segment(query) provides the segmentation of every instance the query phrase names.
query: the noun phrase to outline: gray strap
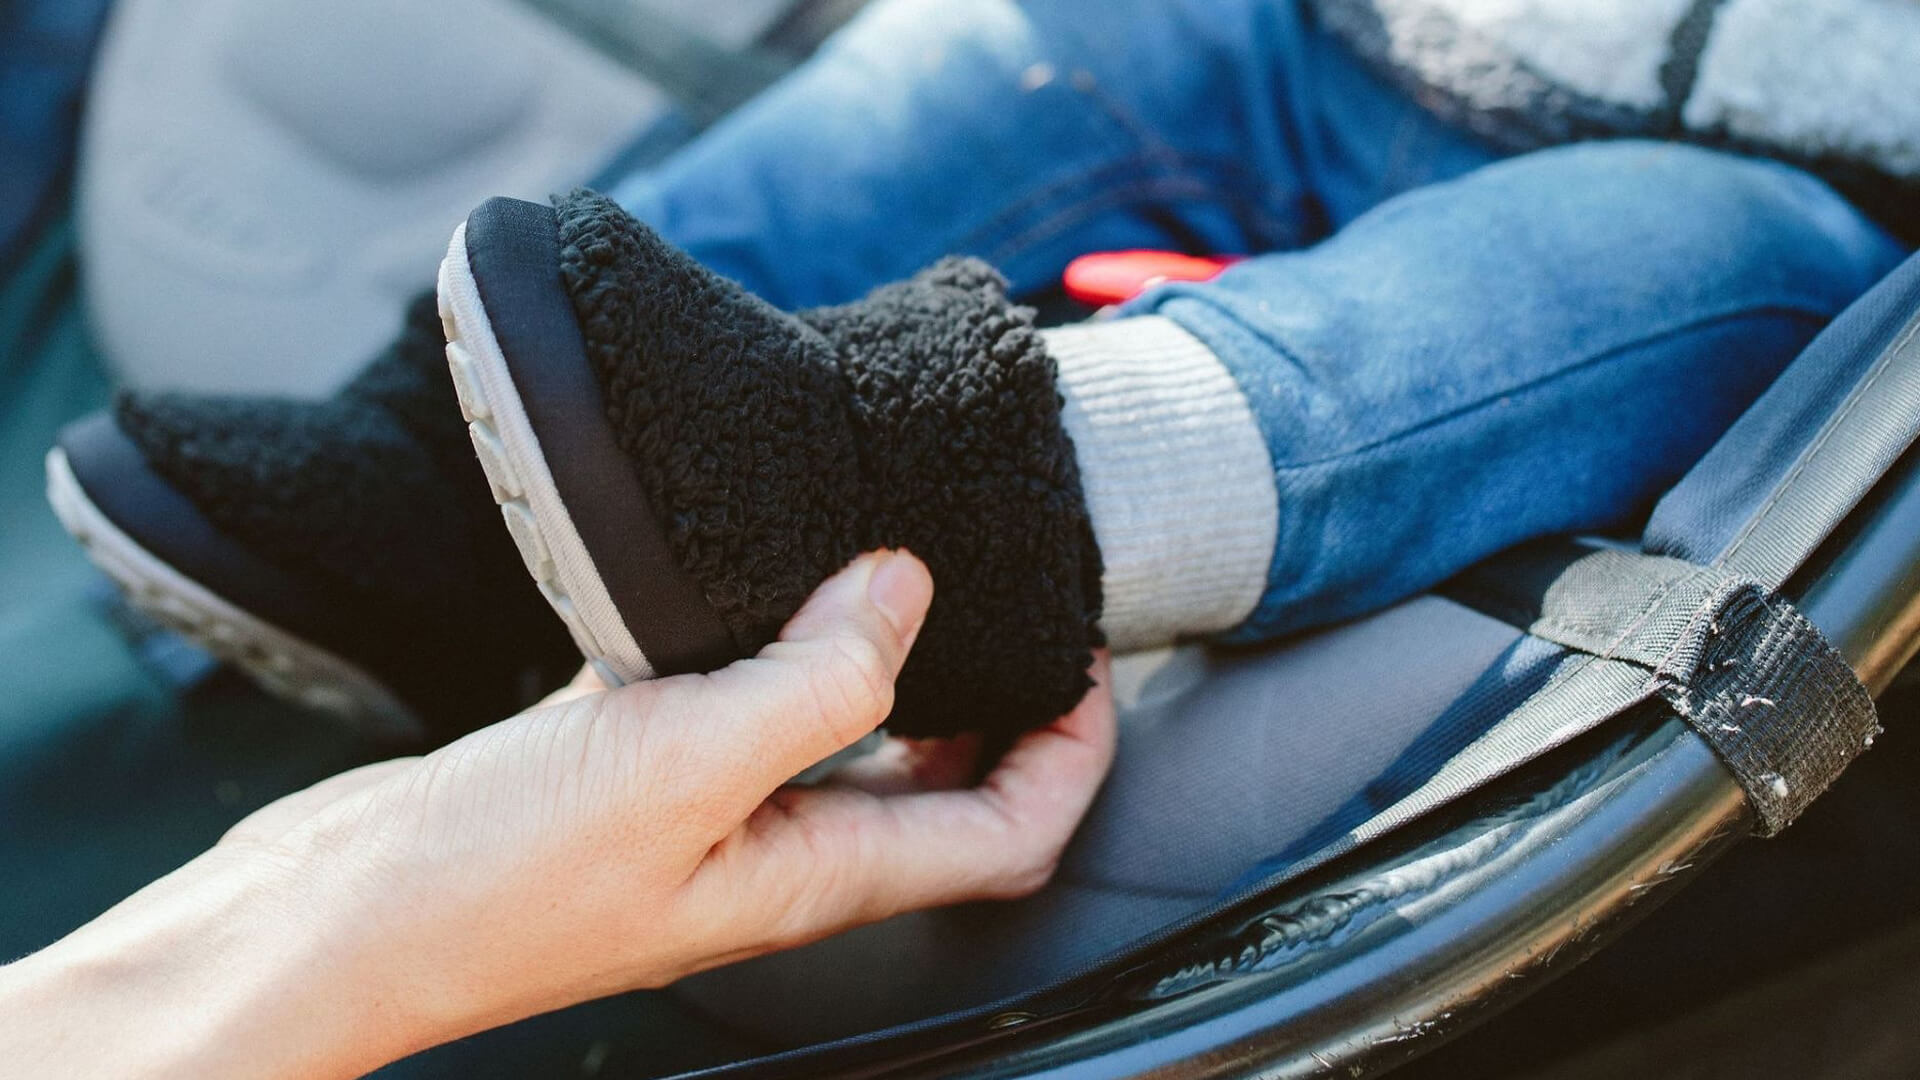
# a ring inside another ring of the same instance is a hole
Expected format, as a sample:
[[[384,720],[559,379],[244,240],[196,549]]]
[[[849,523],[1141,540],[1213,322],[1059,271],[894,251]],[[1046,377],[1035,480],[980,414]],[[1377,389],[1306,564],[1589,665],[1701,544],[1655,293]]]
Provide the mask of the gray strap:
[[[1533,634],[1609,661],[1627,661],[1646,672],[1648,693],[1659,695],[1713,747],[1746,792],[1756,814],[1756,831],[1771,836],[1785,827],[1838,776],[1879,730],[1872,699],[1843,658],[1810,622],[1760,583],[1717,568],[1700,567],[1667,558],[1604,548],[1574,560],[1544,594],[1540,618],[1529,628]]]
[[[1531,545],[1447,586],[1448,595],[1582,653],[1463,756],[1466,775],[1483,773],[1518,740],[1539,737],[1551,746],[1658,692],[1717,750],[1749,795],[1764,833],[1778,832],[1877,732],[1870,697],[1838,654],[1805,619],[1774,594],[1912,443],[1920,422],[1920,314],[1914,313],[1858,379],[1746,524],[1705,569],[1670,558],[1559,543]],[[1688,619],[1707,611],[1711,626],[1733,627],[1711,669],[1688,664],[1706,642]],[[1634,681],[1651,669],[1669,682]],[[1515,615],[1530,608],[1533,621]]]
[[[1518,548],[1442,587],[1441,594],[1528,630],[1531,636],[1571,649],[1541,688],[1495,722],[1419,786],[1354,829],[1287,867],[1295,877],[1403,826],[1514,768],[1651,699],[1678,713],[1713,747],[1742,787],[1755,811],[1755,832],[1772,836],[1792,821],[1870,741],[1879,730],[1871,698],[1844,660],[1802,616],[1755,581],[1675,559],[1563,539]]]
[[[1772,836],[1792,822],[1871,742],[1880,729],[1873,701],[1850,667],[1814,625],[1788,603],[1749,580],[1729,577],[1722,581],[1699,610],[1701,621],[1676,640],[1656,672],[1662,697],[1712,746],[1746,793],[1756,815],[1756,833]]]
[[[1742,530],[1713,561],[1774,588],[1779,588],[1871,489],[1913,441],[1920,426],[1920,311],[1916,311],[1848,394]]]
[[[1594,548],[1522,551],[1441,590],[1449,596],[1535,633],[1579,651],[1562,661],[1546,684],[1438,770],[1425,784],[1294,868],[1301,873],[1400,826],[1656,695],[1678,709],[1715,748],[1752,799],[1760,832],[1778,832],[1877,732],[1870,698],[1837,654],[1802,617],[1773,595],[1888,469],[1920,428],[1920,313],[1915,313],[1855,384],[1750,520],[1704,570],[1678,560],[1636,555],[1589,564],[1563,582],[1560,576]],[[1705,643],[1691,614],[1705,610],[1708,626],[1737,627],[1715,663],[1735,662],[1714,672],[1685,664]],[[1533,585],[1538,604],[1516,619],[1513,596],[1501,597],[1500,581]],[[1609,566],[1629,580],[1610,579]],[[1621,621],[1623,603],[1635,617]]]
[[[1559,543],[1533,545],[1513,556],[1514,574],[1477,573],[1467,589],[1482,603],[1505,583],[1507,614],[1532,606],[1539,613],[1527,627],[1531,634],[1586,655],[1500,725],[1539,723],[1582,730],[1627,706],[1657,695],[1711,745],[1747,793],[1761,834],[1773,835],[1790,823],[1870,741],[1879,728],[1871,698],[1845,661],[1810,622],[1760,583],[1721,569],[1626,550]],[[1531,600],[1515,590],[1537,588]]]

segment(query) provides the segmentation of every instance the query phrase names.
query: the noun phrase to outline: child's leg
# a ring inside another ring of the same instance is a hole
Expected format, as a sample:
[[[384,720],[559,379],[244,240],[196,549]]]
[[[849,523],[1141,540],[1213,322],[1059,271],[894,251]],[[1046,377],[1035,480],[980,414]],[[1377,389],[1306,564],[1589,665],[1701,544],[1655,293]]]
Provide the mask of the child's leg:
[[[1468,171],[1496,156],[1362,70],[1340,45],[1314,29],[1296,3],[1267,0],[878,0],[798,71],[653,171],[594,184],[696,259],[783,308],[848,301],[950,254],[976,254],[1005,273],[1017,294],[1052,285],[1069,259],[1087,252],[1143,246],[1243,253],[1294,248],[1319,239],[1336,223],[1391,194]]]
[[[1535,535],[1623,522],[1675,479],[1825,321],[1898,260],[1897,246],[1821,184],[1790,168],[1692,149],[1622,143],[1540,153],[1387,202],[1312,251],[1257,259],[1207,285],[1168,287],[1117,320],[1036,333],[984,264],[954,259],[846,306],[786,314],[713,274],[604,198],[580,193],[549,208],[499,199],[478,209],[450,246],[441,293],[462,409],[527,564],[588,653],[617,679],[710,668],[766,644],[814,586],[861,550],[905,546],[927,561],[941,590],[896,689],[895,731],[1016,730],[1055,716],[1079,697],[1096,624],[1121,648],[1196,634],[1272,635],[1393,603],[1500,548]]]
[[[1898,246],[1818,181],[1786,167],[1678,146],[1622,142],[1539,151],[1386,202],[1313,250],[1249,260],[1209,284],[1167,286],[1134,303],[1128,319],[1050,333],[1093,525],[1106,566],[1104,626],[1123,645],[1203,630],[1251,640],[1352,616],[1419,591],[1507,545],[1538,535],[1627,524],[1690,465],[1823,324],[1899,260]]]
[[[1068,258],[1090,249],[1138,244],[1253,250],[1302,244],[1382,194],[1469,169],[1491,156],[1370,77],[1303,18],[1296,3],[1267,0],[882,0],[799,72],[657,171],[621,183],[622,197],[698,257],[786,306],[848,299],[952,250],[987,254],[1013,272],[1022,291],[1052,283]],[[193,611],[192,632],[286,692],[368,716],[419,715],[447,734],[520,708],[524,690],[550,684],[545,660],[571,660],[570,639],[543,616],[548,601],[526,583],[514,545],[502,532],[445,378],[437,317],[420,307],[391,351],[330,403],[274,403],[140,398],[65,438],[57,474],[74,531],[157,556],[134,590],[166,597],[169,611]],[[807,591],[767,590],[719,588],[719,595],[771,613],[753,625],[769,634]],[[821,555],[816,536],[768,563],[831,571],[852,551]],[[943,605],[960,596],[959,567],[1001,581],[976,549],[943,565]],[[181,546],[182,520],[203,516],[209,533],[236,541],[213,559],[204,544]],[[728,532],[735,519],[706,503],[675,526]],[[1018,684],[1017,670],[993,664],[1002,681]],[[1002,593],[1025,597],[1021,582],[1008,579]],[[1052,402],[1050,367],[1036,383]],[[1037,553],[1060,550],[1029,534]]]

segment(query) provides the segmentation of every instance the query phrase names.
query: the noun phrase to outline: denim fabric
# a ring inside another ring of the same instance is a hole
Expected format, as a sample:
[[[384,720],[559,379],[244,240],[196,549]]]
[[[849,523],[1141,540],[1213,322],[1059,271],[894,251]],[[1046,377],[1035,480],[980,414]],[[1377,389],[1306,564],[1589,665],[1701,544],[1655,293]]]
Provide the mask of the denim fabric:
[[[1818,180],[1785,166],[1675,145],[1610,141],[1532,152],[1383,203],[1311,251],[1252,259],[1205,285],[1164,287],[1134,307],[1175,318],[1217,351],[1248,394],[1273,456],[1281,521],[1266,594],[1236,638],[1260,638],[1352,616],[1427,587],[1501,549],[1532,536],[1633,526],[1833,316],[1898,263],[1901,249]]]
[[[0,161],[6,164],[0,171],[0,270],[11,270],[36,222],[59,209],[53,204],[65,194],[61,181],[69,168],[74,149],[82,89],[109,4],[108,0],[27,0],[0,6]]]
[[[1304,246],[1389,195],[1467,171],[1494,156],[1474,141],[1447,128],[1369,73],[1310,25],[1297,4],[1264,0],[977,0],[877,0],[789,78],[697,139],[663,166],[608,185],[611,195],[700,260],[783,307],[843,302],[951,253],[976,254],[1000,268],[1021,292],[1052,285],[1069,259],[1090,251],[1145,247],[1251,253]]]
[[[1209,283],[1165,286],[1129,307],[1175,319],[1218,353],[1246,391],[1271,452],[1280,501],[1280,532],[1264,597],[1233,639],[1259,639],[1367,612],[1431,585],[1500,548],[1534,535],[1623,525],[1638,518],[1834,314],[1899,261],[1899,247],[1820,182],[1784,166],[1677,146],[1622,141],[1556,148],[1505,161],[1368,74],[1294,4],[1267,0],[1124,0],[1120,3],[881,0],[792,77],[657,168],[616,183],[614,196],[701,260],[786,306],[844,301],[952,251],[995,262],[1022,291],[1046,287],[1078,253],[1147,246],[1262,254]]]

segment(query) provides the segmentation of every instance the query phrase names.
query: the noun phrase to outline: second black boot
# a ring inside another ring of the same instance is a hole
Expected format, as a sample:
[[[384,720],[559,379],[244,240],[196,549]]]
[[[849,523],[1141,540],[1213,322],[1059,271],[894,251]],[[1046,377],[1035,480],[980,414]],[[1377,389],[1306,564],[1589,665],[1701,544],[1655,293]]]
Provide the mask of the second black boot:
[[[270,690],[387,736],[438,741],[503,718],[565,681],[580,657],[521,568],[513,543],[503,534],[445,374],[444,339],[431,294],[412,304],[396,342],[336,396],[326,401],[132,393],[122,395],[112,410],[70,425],[48,457],[49,497],[61,521],[136,605],[251,675]]]

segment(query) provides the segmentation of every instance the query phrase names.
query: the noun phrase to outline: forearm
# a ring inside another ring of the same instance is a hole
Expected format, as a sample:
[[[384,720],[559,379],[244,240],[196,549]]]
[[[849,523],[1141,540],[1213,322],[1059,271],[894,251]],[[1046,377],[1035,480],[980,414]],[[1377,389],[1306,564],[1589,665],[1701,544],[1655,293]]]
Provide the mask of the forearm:
[[[202,857],[149,886],[53,946],[0,970],[0,1055],[22,1076],[233,1077],[354,1077],[423,1046],[372,967],[341,930],[350,908],[267,857],[216,852]]]
[[[763,655],[707,676],[659,679],[601,693],[579,692],[479,731],[422,759],[398,759],[343,774],[269,805],[235,826],[220,845],[38,954],[0,969],[0,1074],[30,1076],[350,1078],[437,1043],[606,994],[655,985],[734,959],[803,943],[896,912],[965,901],[1026,895],[1044,883],[1111,763],[1115,724],[1104,664],[1095,663],[1095,686],[1070,715],[1017,741],[978,789],[956,790],[921,773],[941,748],[953,752],[939,776],[970,773],[974,748],[964,743],[928,744],[848,782],[811,790],[782,784],[882,723],[897,675],[932,598],[932,579],[915,559],[868,556],[829,580]]]

